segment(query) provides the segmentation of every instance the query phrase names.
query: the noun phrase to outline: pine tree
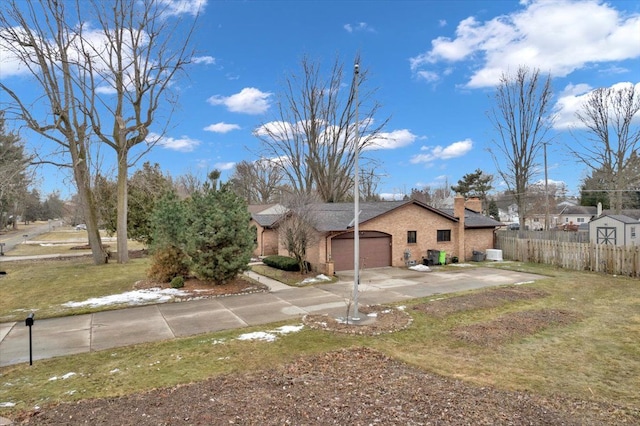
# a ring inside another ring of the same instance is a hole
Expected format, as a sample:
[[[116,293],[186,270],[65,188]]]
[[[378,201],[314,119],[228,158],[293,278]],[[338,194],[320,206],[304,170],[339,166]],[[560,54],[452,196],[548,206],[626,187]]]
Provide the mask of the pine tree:
[[[194,193],[188,203],[187,224],[187,253],[192,261],[192,270],[199,278],[214,281],[221,284],[235,277],[238,273],[248,269],[248,264],[255,245],[255,228],[249,228],[250,215],[245,202],[225,186],[219,189],[209,188],[202,192]]]

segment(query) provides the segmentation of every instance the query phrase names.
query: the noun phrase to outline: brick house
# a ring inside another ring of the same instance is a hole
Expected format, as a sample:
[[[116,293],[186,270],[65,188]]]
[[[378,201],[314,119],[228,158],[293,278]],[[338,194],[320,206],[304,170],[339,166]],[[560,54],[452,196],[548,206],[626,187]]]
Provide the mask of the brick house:
[[[462,262],[472,257],[473,250],[482,251],[493,248],[495,228],[503,224],[479,213],[481,205],[479,200],[473,199],[466,201],[461,197],[456,197],[453,209],[437,209],[415,200],[375,202],[360,202],[360,267],[404,266],[409,262],[421,263],[429,250],[445,251],[449,259],[455,256]],[[315,270],[329,274],[336,270],[353,270],[353,203],[324,203],[314,205],[317,236],[316,243],[307,248],[307,259]],[[256,253],[263,255],[275,254],[288,255],[286,251],[277,244],[277,226],[283,215],[276,218],[261,211],[252,215],[252,224],[256,225],[258,232]]]

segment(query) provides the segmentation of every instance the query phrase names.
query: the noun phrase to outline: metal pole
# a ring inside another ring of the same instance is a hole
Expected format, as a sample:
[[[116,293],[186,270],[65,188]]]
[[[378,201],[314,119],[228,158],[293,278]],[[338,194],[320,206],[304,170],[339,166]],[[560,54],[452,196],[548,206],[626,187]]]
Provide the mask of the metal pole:
[[[32,349],[32,326],[29,326],[29,364],[31,365],[33,364]]]
[[[546,142],[543,144],[544,148],[544,161],[545,183],[545,231],[549,231],[549,202],[548,187],[547,164],[547,144]]]
[[[354,67],[354,89],[355,111],[355,124],[354,147],[355,151],[354,168],[354,274],[353,297],[353,307],[354,305],[352,320],[359,321],[358,304],[359,267],[359,167],[358,163],[359,149],[358,95],[359,71],[359,64],[356,63]]]

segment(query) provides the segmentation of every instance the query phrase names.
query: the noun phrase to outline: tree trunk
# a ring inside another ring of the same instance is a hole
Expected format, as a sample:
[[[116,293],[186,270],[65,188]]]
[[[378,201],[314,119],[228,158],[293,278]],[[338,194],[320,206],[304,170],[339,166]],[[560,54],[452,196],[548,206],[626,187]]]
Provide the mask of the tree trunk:
[[[127,151],[124,149],[118,152],[117,196],[117,220],[116,224],[117,240],[117,257],[118,263],[127,263],[129,259],[128,252],[128,237],[127,224],[128,202],[128,187],[127,176],[128,172],[127,161]]]
[[[74,174],[78,191],[79,198],[82,205],[88,236],[88,241],[91,249],[94,264],[98,265],[108,263],[107,255],[102,244],[101,238],[99,233],[95,202],[89,183],[89,173],[85,162],[80,160],[74,168]]]

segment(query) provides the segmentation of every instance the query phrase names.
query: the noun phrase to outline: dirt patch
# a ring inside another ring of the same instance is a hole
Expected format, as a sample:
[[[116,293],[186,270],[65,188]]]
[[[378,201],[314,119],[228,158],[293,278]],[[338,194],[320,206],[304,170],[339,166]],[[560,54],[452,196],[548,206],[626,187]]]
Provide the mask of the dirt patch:
[[[376,335],[393,332],[406,328],[411,324],[412,320],[411,316],[403,310],[395,307],[391,307],[380,305],[374,306],[364,306],[359,308],[359,312],[361,316],[361,321],[347,323],[342,319],[333,317],[328,315],[306,315],[303,319],[303,323],[310,328],[349,334],[366,335]]]
[[[223,284],[217,284],[191,277],[184,280],[184,286],[178,289],[187,294],[174,296],[175,301],[184,301],[214,297],[221,297],[225,296],[269,291],[269,287],[240,275],[238,277]],[[159,282],[153,280],[145,279],[135,283],[134,288],[138,290],[140,289],[161,288],[171,288],[171,284]]]
[[[480,309],[488,309],[496,307],[512,302],[542,298],[550,295],[546,292],[529,287],[513,286],[509,286],[484,291],[472,294],[437,300],[414,306],[413,309],[436,317],[443,317],[455,313]]]
[[[562,326],[570,324],[576,321],[580,318],[578,314],[569,311],[545,309],[543,310],[538,310],[515,312],[504,315],[497,319],[489,322],[454,328],[451,332],[452,335],[459,339],[475,344],[485,346],[491,346],[522,337],[534,334],[547,328],[554,326]]]
[[[636,424],[640,423],[640,411],[599,402],[569,399],[561,396],[539,396],[523,392],[512,392],[478,386],[428,373],[392,359],[371,349],[357,348],[301,358],[282,367],[250,373],[225,375],[196,383],[115,398],[88,400],[43,408],[21,414],[17,421],[29,424],[48,425],[66,424],[133,425],[173,425],[178,424],[201,425],[347,425],[577,425]]]

